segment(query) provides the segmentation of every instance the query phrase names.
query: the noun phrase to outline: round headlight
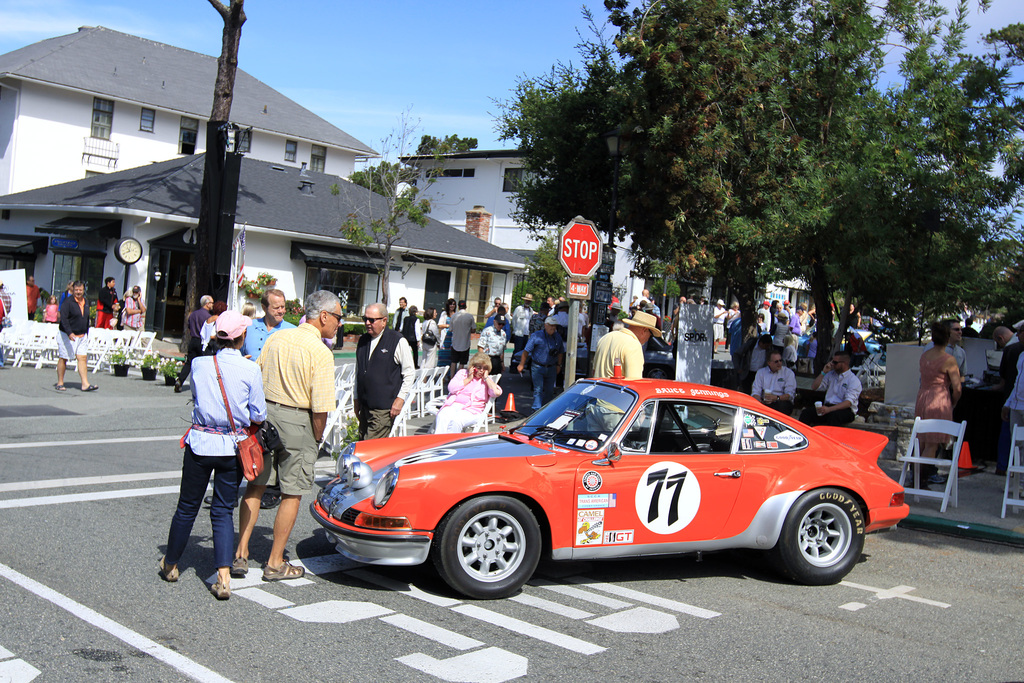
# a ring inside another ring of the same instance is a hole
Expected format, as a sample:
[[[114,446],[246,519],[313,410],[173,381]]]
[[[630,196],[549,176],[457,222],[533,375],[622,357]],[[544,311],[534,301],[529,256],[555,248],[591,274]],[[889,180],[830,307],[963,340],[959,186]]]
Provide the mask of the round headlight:
[[[387,503],[397,484],[399,476],[399,469],[395,467],[390,467],[383,475],[376,486],[373,498],[373,505],[376,509],[380,509]]]
[[[340,452],[336,462],[336,475],[340,477],[344,478],[346,474],[346,470],[354,457],[355,446],[355,442],[350,443]]]
[[[349,486],[354,490],[366,488],[372,484],[373,474],[372,468],[367,464],[355,459],[350,468]]]

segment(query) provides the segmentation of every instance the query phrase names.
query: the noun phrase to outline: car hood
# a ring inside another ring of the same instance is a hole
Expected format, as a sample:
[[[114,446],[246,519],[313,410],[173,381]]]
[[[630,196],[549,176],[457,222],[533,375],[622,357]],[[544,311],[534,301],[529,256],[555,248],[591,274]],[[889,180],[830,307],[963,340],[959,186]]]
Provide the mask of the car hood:
[[[382,440],[388,448],[367,445],[366,451],[357,445],[356,455],[376,472],[395,463],[402,466],[434,462],[505,458],[526,458],[551,455],[551,450],[533,444],[520,437],[502,437],[496,434],[478,434],[444,439],[437,437],[412,437]]]

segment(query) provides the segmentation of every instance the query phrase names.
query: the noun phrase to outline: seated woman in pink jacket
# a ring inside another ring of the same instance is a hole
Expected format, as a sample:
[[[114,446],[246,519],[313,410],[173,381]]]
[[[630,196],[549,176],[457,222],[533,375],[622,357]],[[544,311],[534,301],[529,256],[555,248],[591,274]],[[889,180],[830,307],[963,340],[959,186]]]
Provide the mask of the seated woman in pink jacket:
[[[457,372],[448,385],[449,395],[437,415],[434,432],[438,434],[462,432],[464,428],[473,424],[479,419],[489,399],[501,395],[502,390],[489,376],[492,365],[490,359],[484,352],[478,352],[471,358],[467,368]]]

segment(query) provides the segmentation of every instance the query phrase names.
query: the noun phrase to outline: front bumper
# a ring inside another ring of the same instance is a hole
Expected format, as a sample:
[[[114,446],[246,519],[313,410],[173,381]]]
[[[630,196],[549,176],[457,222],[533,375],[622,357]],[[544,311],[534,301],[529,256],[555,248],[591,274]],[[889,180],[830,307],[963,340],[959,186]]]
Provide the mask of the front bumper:
[[[316,521],[323,526],[341,554],[350,559],[367,564],[395,566],[408,566],[422,564],[429,556],[431,541],[430,535],[378,533],[362,532],[345,526],[325,513],[316,500],[310,506],[310,513]]]

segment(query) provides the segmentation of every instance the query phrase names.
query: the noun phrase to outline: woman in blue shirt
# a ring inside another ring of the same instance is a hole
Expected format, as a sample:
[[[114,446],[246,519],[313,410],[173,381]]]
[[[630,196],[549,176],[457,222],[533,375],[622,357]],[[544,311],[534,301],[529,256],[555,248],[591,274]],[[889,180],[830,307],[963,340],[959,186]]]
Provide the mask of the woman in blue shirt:
[[[216,342],[221,347],[215,356],[200,356],[193,361],[191,384],[194,406],[191,426],[182,440],[185,448],[178,504],[170,525],[166,553],[159,564],[161,578],[172,583],[179,578],[178,562],[183,553],[212,474],[215,480],[210,514],[218,579],[210,589],[219,600],[230,598],[230,574],[234,552],[233,510],[241,477],[237,454],[237,443],[246,438],[245,427],[262,423],[266,418],[266,407],[261,372],[256,363],[243,357],[240,352],[251,319],[235,311],[226,311],[217,318]],[[234,424],[233,430],[227,412],[228,404]],[[223,395],[218,375],[223,381]]]

